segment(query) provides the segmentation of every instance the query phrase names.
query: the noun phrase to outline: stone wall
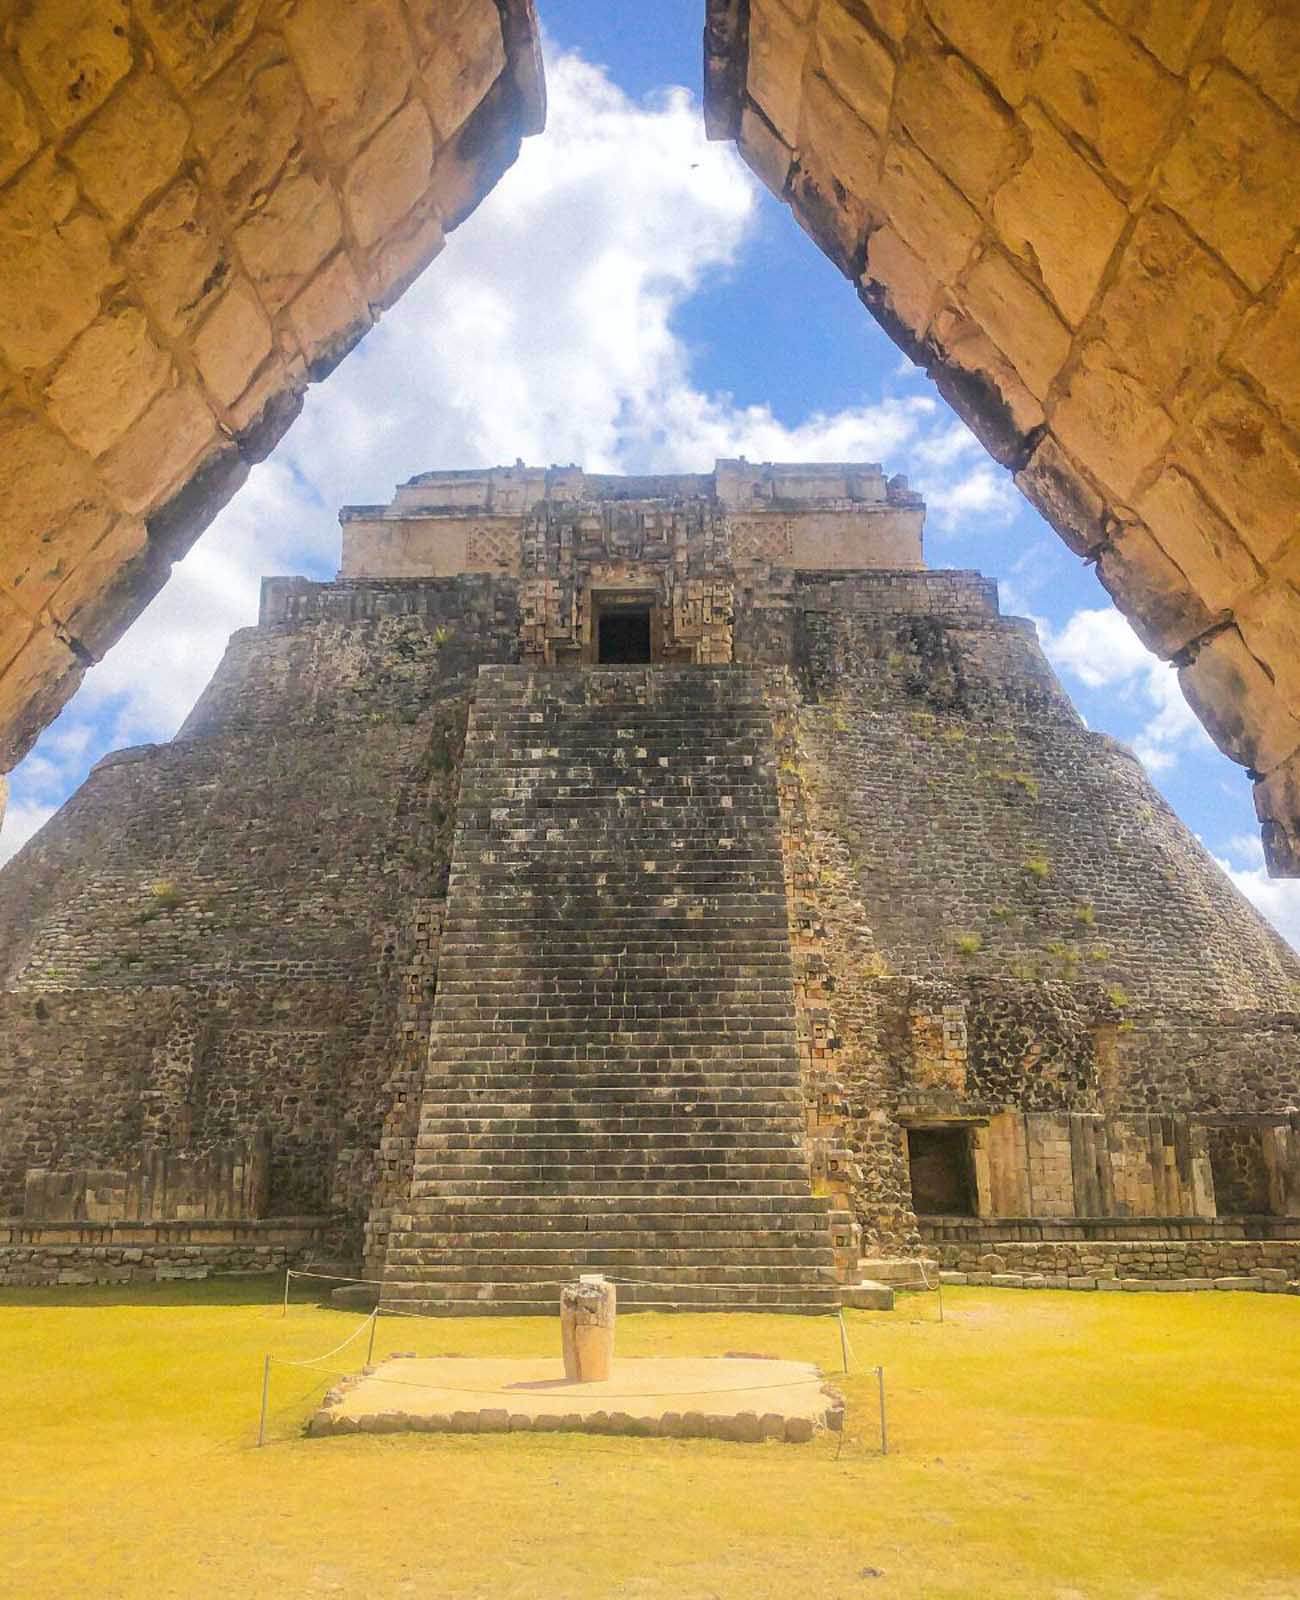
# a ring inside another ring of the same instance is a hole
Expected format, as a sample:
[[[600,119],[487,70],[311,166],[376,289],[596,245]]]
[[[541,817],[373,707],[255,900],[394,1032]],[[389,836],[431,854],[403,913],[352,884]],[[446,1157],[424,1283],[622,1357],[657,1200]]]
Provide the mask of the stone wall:
[[[271,1139],[270,1213],[339,1210],[359,1233],[381,1179],[380,1143],[393,1116],[417,1102],[433,987],[469,689],[480,659],[509,659],[518,646],[516,590],[471,579],[441,585],[376,587],[268,585],[268,614],[296,606],[295,622],[272,621],[239,634],[177,741],[111,756],[0,878],[0,960],[9,988],[0,998],[0,1094],[7,1111],[0,1143],[0,1214],[18,1212],[28,1168],[123,1167],[152,1141],[194,1153],[256,1134]]]
[[[1002,1287],[1085,1289],[1089,1290],[1212,1289],[1282,1292],[1300,1276],[1300,1240],[1231,1240],[1217,1239],[1020,1242],[1014,1240],[955,1245],[926,1239],[926,1251],[938,1258],[945,1282]]]
[[[736,139],[746,160],[857,287],[863,303],[949,400],[1076,553],[1087,558],[1146,643],[1178,666],[1185,693],[1222,750],[1257,774],[1256,799],[1272,871],[1300,872],[1300,603],[1289,546],[1300,482],[1300,259],[1294,233],[1300,202],[1300,24],[1292,7],[1248,1],[1151,6],[1108,0],[710,0],[705,44],[706,118],[712,136]]]
[[[0,1286],[29,1287],[158,1282],[201,1278],[228,1273],[264,1273],[327,1258],[337,1243],[337,1231],[328,1218],[287,1217],[265,1222],[81,1223],[62,1225],[0,1224]]]
[[[773,672],[770,692],[781,738],[787,869],[816,1171],[854,1211],[875,1248],[915,1248],[904,1126],[989,1119],[1008,1106],[1044,1114],[1040,1137],[995,1151],[990,1181],[1013,1193],[1037,1176],[1034,1214],[1076,1214],[1070,1113],[1109,1113],[1126,1121],[1107,1156],[1129,1213],[1143,1191],[1147,1113],[1177,1114],[1179,1150],[1192,1138],[1190,1115],[1283,1112],[1300,1099],[1300,965],[1160,799],[1128,750],[1083,728],[1023,621],[997,618],[995,602],[972,574],[775,575],[761,595],[737,602],[736,659],[793,661],[791,672]],[[1185,1183],[1151,1194],[1153,1210],[1178,1214],[1196,1187],[1189,1168]]]
[[[531,0],[467,0],[435,11],[403,0],[236,0],[220,6],[145,0],[17,0],[0,25],[0,550],[0,767],[9,768],[165,579],[170,567],[295,418],[307,383],[324,377],[437,253],[543,120],[542,74]]]

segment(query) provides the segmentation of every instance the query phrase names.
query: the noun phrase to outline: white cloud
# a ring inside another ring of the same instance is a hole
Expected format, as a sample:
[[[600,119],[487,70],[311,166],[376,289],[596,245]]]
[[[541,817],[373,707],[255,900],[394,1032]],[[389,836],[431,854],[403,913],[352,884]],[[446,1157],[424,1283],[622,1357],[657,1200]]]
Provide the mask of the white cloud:
[[[278,571],[327,577],[337,565],[337,506],[388,500],[395,484],[421,471],[526,459],[531,464],[576,461],[595,471],[706,471],[718,455],[793,460],[879,460],[891,471],[910,468],[941,532],[964,517],[1003,516],[1012,491],[969,434],[930,394],[888,395],[787,426],[765,405],[738,406],[727,393],[705,393],[692,379],[689,350],[673,329],[674,314],[702,285],[738,268],[757,209],[757,186],[730,146],[705,142],[699,107],[683,89],[635,104],[594,67],[572,55],[548,61],[549,123],[425,275],[308,403],[284,442],[177,567],[167,588],[87,679],[76,699],[15,775],[15,804],[0,847],[1,860],[34,812],[60,800],[104,748],[170,738],[209,678],[232,629],[254,622],[260,576]]]
[[[1226,842],[1228,856],[1247,865],[1234,864],[1234,860],[1215,855],[1216,862],[1234,884],[1256,907],[1293,947],[1300,951],[1300,879],[1271,879],[1264,865],[1262,844],[1256,836],[1236,835]]]
[[[1133,740],[1134,750],[1152,775],[1172,769],[1184,751],[1213,749],[1213,745],[1182,694],[1175,672],[1146,648],[1120,613],[1110,608],[1076,610],[1061,630],[1055,632],[1039,618],[1035,618],[1046,653],[1057,667],[1091,689],[1105,688],[1125,701],[1142,721],[1141,731]]]

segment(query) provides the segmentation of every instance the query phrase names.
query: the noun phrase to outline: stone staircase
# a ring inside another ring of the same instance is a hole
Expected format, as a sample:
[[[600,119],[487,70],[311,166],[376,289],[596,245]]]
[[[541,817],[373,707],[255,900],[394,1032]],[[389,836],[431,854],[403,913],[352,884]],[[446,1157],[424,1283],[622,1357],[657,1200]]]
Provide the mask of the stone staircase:
[[[757,675],[735,667],[482,668],[467,746],[410,1203],[394,1217],[381,1300],[387,1308],[430,1312],[556,1312],[559,1285],[581,1271],[602,1271],[617,1280],[622,1307],[826,1311],[838,1303],[826,1201],[812,1196],[805,1154],[772,733]]]

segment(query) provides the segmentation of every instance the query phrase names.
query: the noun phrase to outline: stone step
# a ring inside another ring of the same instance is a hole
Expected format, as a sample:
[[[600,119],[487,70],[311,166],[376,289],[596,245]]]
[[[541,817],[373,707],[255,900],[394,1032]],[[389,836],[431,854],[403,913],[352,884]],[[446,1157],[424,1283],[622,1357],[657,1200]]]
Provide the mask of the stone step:
[[[786,1226],[802,1216],[828,1217],[831,1202],[825,1197],[811,1195],[703,1193],[691,1197],[688,1204],[674,1193],[615,1196],[605,1193],[575,1191],[564,1195],[504,1197],[492,1204],[489,1221],[504,1216],[518,1218],[519,1227],[530,1226],[533,1219],[562,1215],[595,1218],[614,1215],[631,1226],[641,1219],[663,1218],[666,1228],[711,1224],[713,1218],[731,1218],[739,1214],[760,1216],[781,1215]],[[436,1211],[451,1218],[459,1213],[481,1219],[481,1203],[472,1197],[448,1197],[414,1199],[398,1209],[415,1217]]]
[[[453,1258],[437,1249],[403,1245],[389,1253],[389,1274],[400,1275],[407,1270],[424,1285],[453,1282],[506,1284],[568,1281],[579,1272],[599,1271],[616,1278],[622,1273],[639,1280],[686,1286],[695,1284],[782,1285],[805,1283],[819,1271],[833,1272],[833,1262],[812,1252],[793,1250],[739,1263],[717,1251],[702,1260],[690,1251],[638,1257],[635,1252],[602,1252],[588,1249],[491,1252],[461,1252]]]
[[[767,1285],[752,1288],[736,1285],[652,1286],[618,1284],[618,1303],[621,1311],[644,1310],[734,1312],[783,1312],[789,1314],[829,1314],[840,1307],[839,1287],[814,1285],[790,1287]],[[394,1282],[381,1289],[381,1307],[402,1313],[431,1316],[532,1315],[556,1316],[560,1286],[499,1286],[471,1284],[444,1284],[431,1289],[419,1284],[410,1285],[411,1293],[403,1292],[408,1286]]]
[[[721,1190],[735,1194],[762,1196],[801,1195],[808,1191],[807,1173],[793,1179],[768,1179],[707,1177],[660,1179],[624,1179],[593,1169],[584,1173],[573,1173],[561,1178],[510,1179],[461,1177],[414,1178],[411,1191],[413,1198],[452,1196],[568,1195],[588,1192],[597,1182],[603,1193],[630,1197],[652,1192],[685,1196],[714,1193]]]

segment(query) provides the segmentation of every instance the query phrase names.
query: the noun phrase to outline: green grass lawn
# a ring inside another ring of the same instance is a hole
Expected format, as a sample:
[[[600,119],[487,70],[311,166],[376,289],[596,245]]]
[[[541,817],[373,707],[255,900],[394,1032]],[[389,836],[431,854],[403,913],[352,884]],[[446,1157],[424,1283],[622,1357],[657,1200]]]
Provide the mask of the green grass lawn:
[[[0,1291],[0,1593],[28,1597],[422,1597],[778,1600],[1159,1597],[1163,1600],[1293,1600],[1300,1595],[1300,1300],[1291,1297],[948,1290],[942,1327],[932,1300],[908,1299],[895,1314],[847,1313],[857,1371],[840,1383],[850,1401],[847,1432],[802,1446],[569,1435],[301,1437],[300,1428],[331,1374],[276,1368],[267,1448],[254,1447],[263,1355],[309,1358],[337,1343],[361,1318],[301,1302],[282,1321],[275,1282],[235,1280],[131,1290]],[[829,1318],[624,1315],[618,1327],[622,1355],[748,1351],[816,1361],[830,1374],[839,1371],[839,1334]],[[484,1320],[381,1322],[376,1353],[540,1354],[559,1349],[555,1320]],[[887,1370],[892,1454],[879,1456],[873,1365]],[[334,1366],[359,1365],[365,1348],[354,1345]]]

